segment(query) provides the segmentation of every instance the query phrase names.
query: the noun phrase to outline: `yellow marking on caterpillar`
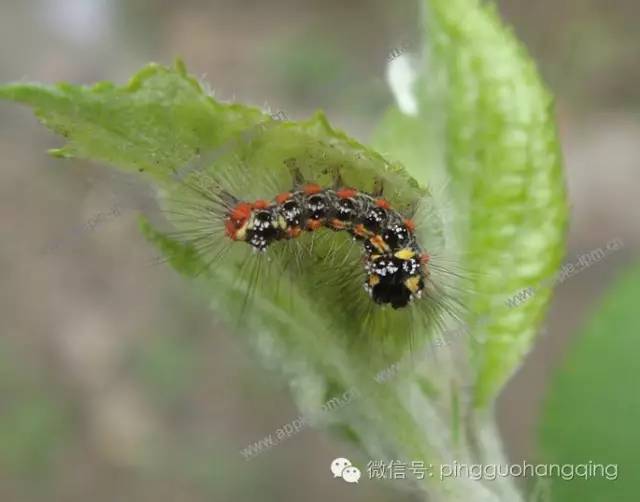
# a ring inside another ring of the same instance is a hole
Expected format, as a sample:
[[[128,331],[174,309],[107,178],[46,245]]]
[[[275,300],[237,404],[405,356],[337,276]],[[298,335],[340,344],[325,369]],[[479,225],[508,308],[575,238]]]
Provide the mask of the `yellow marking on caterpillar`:
[[[243,226],[238,229],[237,230],[235,234],[235,240],[241,241],[245,241],[246,239],[247,227],[248,229],[249,224],[247,221]]]
[[[403,248],[395,253],[394,256],[399,259],[404,260],[408,260],[414,257],[415,253],[412,249],[408,248]]]
[[[406,279],[404,283],[406,288],[413,294],[414,294],[420,291],[420,277],[418,276],[414,276],[407,279]]]

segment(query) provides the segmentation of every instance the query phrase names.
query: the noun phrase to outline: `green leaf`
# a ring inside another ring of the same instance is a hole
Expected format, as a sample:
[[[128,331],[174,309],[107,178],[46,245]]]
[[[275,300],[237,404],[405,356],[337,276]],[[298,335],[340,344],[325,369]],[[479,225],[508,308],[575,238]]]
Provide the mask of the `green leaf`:
[[[544,463],[573,464],[575,479],[567,480],[554,476],[552,486],[554,500],[587,502],[604,500],[631,501],[637,500],[640,489],[640,464],[636,448],[640,441],[640,398],[635,385],[639,366],[640,338],[637,333],[640,322],[640,263],[623,274],[594,311],[586,327],[576,338],[568,356],[554,376],[546,401],[540,428],[540,436]],[[566,467],[566,476],[571,476],[571,467]],[[580,472],[588,473],[588,479],[579,476]],[[589,471],[583,466],[591,463]],[[605,467],[595,467],[598,463]]]
[[[566,197],[551,97],[542,84],[533,64],[515,37],[502,26],[493,6],[474,0],[429,0],[422,3],[426,45],[420,62],[419,75],[414,88],[418,109],[417,116],[402,115],[397,109],[389,112],[378,133],[376,146],[383,152],[402,161],[416,179],[439,184],[445,204],[451,204],[450,230],[459,246],[461,266],[473,272],[474,283],[468,305],[474,317],[483,321],[484,327],[471,338],[475,376],[476,405],[488,406],[530,348],[549,301],[553,279],[563,257],[567,216]],[[504,301],[531,287],[536,292],[515,308]]]
[[[204,93],[200,85],[179,64],[173,69],[150,64],[122,88],[105,82],[91,87],[69,85],[11,84],[0,88],[0,98],[12,99],[33,106],[41,122],[67,138],[68,143],[55,154],[100,160],[138,174],[156,183],[163,206],[180,212],[193,203],[194,194],[181,182],[206,179],[208,175],[228,174],[238,181],[239,194],[250,200],[275,194],[264,192],[274,181],[291,185],[291,165],[295,167],[307,178],[329,186],[339,168],[344,183],[371,192],[380,180],[384,183],[385,195],[397,209],[406,210],[420,200],[429,202],[429,191],[407,175],[404,169],[331,127],[322,112],[301,123],[273,120],[264,112],[241,105],[218,103]],[[289,381],[295,397],[311,423],[349,424],[355,441],[386,457],[438,459],[441,454],[432,443],[431,433],[403,395],[414,384],[410,379],[400,394],[395,387],[405,379],[397,377],[393,385],[379,385],[374,378],[375,373],[404,354],[413,334],[415,343],[426,340],[430,332],[415,330],[410,312],[379,311],[369,318],[354,314],[354,304],[344,298],[363,298],[362,285],[354,280],[344,281],[344,270],[334,265],[346,262],[352,268],[360,265],[359,251],[344,234],[336,234],[334,239],[317,239],[307,234],[300,238],[311,252],[297,269],[290,264],[296,253],[275,254],[259,276],[254,268],[246,272],[247,245],[239,244],[213,267],[208,267],[193,248],[143,222],[143,232],[170,258],[172,265],[198,283],[221,317],[243,334],[251,334],[251,342],[268,366],[276,367]],[[327,415],[320,413],[326,402],[353,388],[364,397]],[[437,248],[441,225],[435,217],[429,221],[429,237]],[[347,294],[337,295],[336,283],[345,282]],[[365,332],[368,338],[357,339]]]
[[[422,210],[416,218],[427,250],[434,255],[464,255],[466,268],[479,272],[473,276],[475,295],[466,300],[473,315],[482,319],[488,332],[486,343],[474,346],[476,397],[479,404],[488,404],[527,349],[548,298],[548,288],[543,288],[521,308],[509,310],[503,302],[515,290],[552,274],[561,256],[565,208],[555,132],[550,118],[549,101],[526,57],[490,11],[471,0],[432,0],[428,23],[428,67],[419,84],[420,116],[408,118],[393,110],[379,132],[382,155],[330,126],[322,112],[302,122],[275,120],[253,107],[215,102],[179,63],[172,69],[150,64],[122,88],[106,82],[93,86],[16,84],[0,87],[0,97],[30,104],[44,124],[66,137],[69,142],[55,154],[100,160],[147,178],[156,185],[163,208],[185,215],[195,198],[182,182],[206,182],[219,175],[232,177],[243,199],[271,198],[267,185],[292,186],[292,166],[306,178],[328,186],[339,171],[344,183],[369,192],[382,180],[386,198],[402,212],[418,203]],[[348,274],[359,262],[359,252],[342,233],[323,240],[307,233],[298,240],[306,251],[303,260],[295,249],[272,254],[268,267],[246,269],[248,247],[236,246],[212,267],[192,246],[142,220],[142,231],[170,260],[172,265],[198,285],[222,318],[239,333],[246,334],[266,365],[283,373],[308,424],[334,425],[375,459],[423,460],[436,466],[456,459],[459,463],[498,462],[503,456],[491,422],[474,423],[467,399],[468,369],[447,346],[452,342],[450,331],[428,344],[435,325],[416,323],[409,310],[383,311],[362,303],[361,285]],[[436,475],[418,482],[434,498],[519,501],[511,480],[439,479]],[[326,403],[348,393],[355,396],[329,413],[320,413]],[[406,354],[413,341],[414,358],[390,367]],[[170,218],[180,231],[186,228],[179,218]],[[443,200],[432,195],[434,185]]]
[[[75,157],[99,160],[129,171],[143,171],[158,179],[165,179],[201,151],[220,144],[239,132],[255,124],[264,115],[258,110],[243,106],[218,103],[204,93],[199,83],[187,74],[183,64],[178,61],[174,69],[151,64],[134,76],[126,86],[118,87],[109,82],[102,82],[89,87],[63,83],[51,86],[38,84],[11,84],[0,87],[0,98],[13,100],[32,106],[42,123],[67,139],[69,144],[51,152],[62,157]]]

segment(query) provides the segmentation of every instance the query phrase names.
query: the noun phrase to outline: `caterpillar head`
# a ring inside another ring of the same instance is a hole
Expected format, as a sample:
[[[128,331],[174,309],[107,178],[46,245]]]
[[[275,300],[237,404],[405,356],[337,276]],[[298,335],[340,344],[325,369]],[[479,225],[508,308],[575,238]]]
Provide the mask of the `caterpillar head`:
[[[390,304],[395,309],[407,306],[414,297],[419,297],[425,285],[425,275],[420,258],[411,248],[404,248],[391,255],[372,255],[366,266],[368,274],[365,288],[375,302],[379,304]]]

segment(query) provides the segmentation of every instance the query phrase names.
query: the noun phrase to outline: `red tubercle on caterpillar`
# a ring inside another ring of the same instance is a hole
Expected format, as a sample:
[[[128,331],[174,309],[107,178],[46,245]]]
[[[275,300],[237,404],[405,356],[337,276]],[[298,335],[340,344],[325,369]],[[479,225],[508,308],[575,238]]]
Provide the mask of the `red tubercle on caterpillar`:
[[[342,199],[346,199],[355,197],[358,193],[358,191],[352,188],[346,187],[336,190],[336,194],[338,198]]]
[[[323,189],[320,185],[316,184],[307,184],[303,186],[303,191],[305,195],[312,195],[317,194],[323,191]]]
[[[380,253],[384,253],[390,250],[389,249],[389,248],[381,235],[375,235],[369,239],[369,241]]]
[[[353,233],[358,236],[364,238],[368,237],[373,234],[367,230],[366,229],[363,224],[357,224],[354,226]]]
[[[237,230],[233,221],[229,218],[228,217],[225,221],[225,232],[227,236],[233,240],[236,240],[236,234]]]
[[[314,231],[322,227],[324,223],[322,220],[317,220],[311,219],[307,221],[307,229],[310,231]]]
[[[269,203],[268,201],[261,199],[257,200],[253,203],[253,208],[258,209],[264,209],[268,208],[270,204]]]
[[[281,205],[282,204],[292,197],[292,193],[290,192],[284,192],[279,194],[278,194],[275,199],[276,203]]]
[[[298,227],[290,227],[286,229],[287,237],[291,239],[291,238],[295,238],[299,236],[302,232],[302,228]]]
[[[231,209],[225,221],[225,234],[233,240],[237,240],[238,235],[238,231],[242,229],[246,224],[251,216],[254,207],[253,204],[245,202],[240,202]]]
[[[429,277],[431,275],[431,271],[429,266],[428,265],[430,261],[431,257],[428,253],[422,253],[424,254],[420,255],[420,260],[421,268],[423,272],[425,279]]]
[[[410,233],[414,233],[416,228],[415,222],[413,220],[409,219],[405,219],[403,222],[405,226]]]
[[[389,202],[385,199],[380,198],[375,200],[375,204],[379,207],[387,210],[391,209],[391,206]]]

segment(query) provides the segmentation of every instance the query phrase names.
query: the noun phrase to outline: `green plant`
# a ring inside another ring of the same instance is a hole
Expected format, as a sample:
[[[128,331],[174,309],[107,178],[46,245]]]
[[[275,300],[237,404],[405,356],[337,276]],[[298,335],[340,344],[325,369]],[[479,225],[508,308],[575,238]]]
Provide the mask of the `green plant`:
[[[420,201],[429,211],[430,242],[444,255],[460,256],[472,271],[472,294],[462,298],[468,308],[468,335],[458,345],[467,357],[435,343],[438,357],[398,367],[381,384],[372,376],[391,361],[379,359],[382,340],[392,362],[406,353],[410,326],[405,316],[372,328],[366,343],[353,343],[362,323],[344,303],[337,302],[330,286],[318,287],[314,264],[325,256],[327,246],[317,245],[293,282],[285,282],[280,289],[257,284],[249,312],[243,309],[250,278],[240,273],[241,253],[232,252],[213,270],[197,276],[203,265],[194,249],[143,223],[144,232],[171,260],[173,266],[203,286],[217,311],[233,325],[242,316],[244,329],[265,361],[284,374],[300,409],[323,425],[331,425],[375,458],[421,459],[436,466],[456,460],[461,463],[499,463],[503,458],[492,415],[493,400],[531,345],[551,293],[546,279],[555,273],[562,256],[567,209],[550,97],[542,86],[533,65],[512,35],[502,27],[493,9],[474,0],[424,0],[425,45],[414,90],[419,112],[415,117],[405,115],[392,108],[379,126],[375,144],[383,156],[331,127],[321,112],[306,122],[271,121],[262,111],[238,104],[223,104],[207,95],[179,61],[172,69],[150,64],[121,88],[105,81],[90,87],[70,85],[11,84],[0,87],[0,97],[31,105],[41,122],[67,139],[67,144],[51,153],[58,156],[95,159],[144,177],[159,188],[160,203],[170,206],[176,194],[187,195],[178,172],[194,160],[231,143],[230,151],[185,174],[192,177],[230,167],[248,177],[284,176],[283,163],[289,159],[304,159],[299,168],[310,173],[338,164],[348,183],[372,191],[375,178],[383,178],[396,206]],[[424,492],[443,499],[515,501],[521,499],[511,479],[488,481],[454,477],[439,481],[437,475],[417,482]],[[320,418],[316,413],[330,399],[354,388],[360,398]],[[534,285],[537,293],[516,308],[505,305],[505,299]],[[282,257],[273,258],[274,279],[287,268]],[[431,329],[415,333],[418,347],[434,336]],[[259,135],[243,140],[243,134],[265,124]],[[348,251],[338,251],[337,260],[346,259]]]
[[[638,367],[636,349],[640,342],[637,329],[640,319],[637,305],[640,298],[640,264],[636,264],[624,272],[595,309],[580,336],[574,341],[566,359],[556,372],[548,393],[540,426],[541,453],[545,462],[573,466],[581,466],[553,478],[552,487],[554,496],[563,501],[636,500],[640,483],[636,449],[640,436],[637,425],[640,419],[640,404],[636,397],[637,393],[633,387]]]

